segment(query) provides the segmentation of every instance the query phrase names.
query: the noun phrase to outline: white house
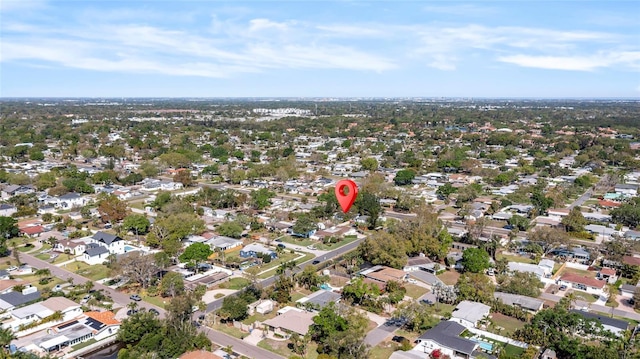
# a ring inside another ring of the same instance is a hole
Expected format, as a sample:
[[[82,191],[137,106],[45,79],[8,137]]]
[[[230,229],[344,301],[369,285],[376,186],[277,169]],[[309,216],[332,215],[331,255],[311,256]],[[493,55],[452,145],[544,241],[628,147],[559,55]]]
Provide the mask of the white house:
[[[458,323],[453,321],[442,321],[434,327],[428,330],[415,340],[420,344],[415,348],[422,352],[428,354],[438,351],[442,354],[447,355],[451,358],[475,358],[474,353],[480,344],[465,338],[459,336],[466,328]]]
[[[81,258],[81,260],[91,265],[100,264],[104,263],[108,258],[110,254],[109,250],[104,246],[94,243],[89,243],[86,247]]]
[[[451,321],[458,323],[467,328],[474,328],[477,326],[478,322],[489,316],[491,307],[481,303],[463,300],[456,307],[452,313]]]
[[[95,243],[99,245],[103,246],[112,254],[124,254],[125,252],[124,245],[125,247],[125,241],[121,238],[115,235],[105,232],[99,231],[91,237],[91,243]]]
[[[17,212],[17,208],[15,206],[8,204],[0,204],[0,216],[9,217],[11,217],[11,215]]]
[[[53,251],[64,253],[68,253],[72,255],[76,256],[80,255],[84,253],[86,249],[86,245],[83,241],[75,240],[60,240],[52,247]]]
[[[567,273],[562,276],[559,280],[558,284],[563,285],[592,294],[600,295],[601,296],[605,296],[604,288],[607,282],[606,281],[584,276],[572,273]]]
[[[546,267],[541,267],[538,265],[527,263],[513,262],[509,262],[508,267],[509,271],[514,272],[519,272],[532,273],[536,275],[540,279],[545,277],[546,273]]]
[[[616,193],[631,197],[634,196],[638,195],[638,190],[640,187],[640,185],[636,184],[616,184],[614,190]]]
[[[56,197],[52,197],[47,199],[47,203],[53,205],[57,208],[62,209],[69,209],[74,208],[81,207],[87,204],[89,200],[88,198],[77,193],[73,192]]]

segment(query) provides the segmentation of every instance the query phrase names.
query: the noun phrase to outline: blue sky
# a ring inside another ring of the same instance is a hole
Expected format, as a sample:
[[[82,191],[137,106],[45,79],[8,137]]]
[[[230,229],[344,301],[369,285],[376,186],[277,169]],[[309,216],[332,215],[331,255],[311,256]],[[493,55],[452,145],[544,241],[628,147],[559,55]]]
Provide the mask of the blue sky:
[[[546,98],[590,97],[605,98],[640,98],[640,1],[430,1],[163,1],[80,1],[3,0],[0,4],[0,97],[420,97],[523,97]]]

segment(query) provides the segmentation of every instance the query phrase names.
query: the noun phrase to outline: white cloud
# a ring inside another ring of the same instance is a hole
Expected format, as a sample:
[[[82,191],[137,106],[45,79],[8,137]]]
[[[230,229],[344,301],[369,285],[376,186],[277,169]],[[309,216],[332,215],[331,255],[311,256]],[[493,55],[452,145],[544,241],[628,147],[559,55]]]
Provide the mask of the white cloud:
[[[640,52],[614,52],[614,53],[594,55],[595,56],[551,56],[519,55],[503,56],[498,58],[499,61],[513,64],[524,67],[558,70],[581,71],[592,71],[597,69],[621,64],[627,66],[636,67],[640,67]]]

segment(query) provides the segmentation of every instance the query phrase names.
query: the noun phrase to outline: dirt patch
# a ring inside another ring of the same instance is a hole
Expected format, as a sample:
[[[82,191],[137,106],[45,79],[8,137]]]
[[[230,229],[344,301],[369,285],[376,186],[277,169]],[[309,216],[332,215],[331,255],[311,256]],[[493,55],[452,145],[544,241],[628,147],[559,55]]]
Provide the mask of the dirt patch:
[[[346,285],[348,283],[349,279],[344,277],[336,276],[332,275],[330,278],[329,283],[332,287],[342,287]]]
[[[448,285],[455,285],[460,277],[460,273],[454,270],[448,270],[443,273],[439,275],[438,274],[438,278]]]

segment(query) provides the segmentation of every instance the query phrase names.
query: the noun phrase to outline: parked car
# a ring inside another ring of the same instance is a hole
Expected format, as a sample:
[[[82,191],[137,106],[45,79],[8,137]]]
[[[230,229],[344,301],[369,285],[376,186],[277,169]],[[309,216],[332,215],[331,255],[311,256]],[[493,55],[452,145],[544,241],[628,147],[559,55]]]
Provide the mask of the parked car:
[[[284,244],[280,243],[277,245],[277,247],[282,248],[286,248],[286,246]]]
[[[139,311],[135,309],[130,309],[125,313],[129,316],[136,314]]]
[[[565,285],[561,285],[559,288],[559,290],[563,291],[567,289],[567,286]]]
[[[52,291],[56,292],[61,290],[62,288],[63,287],[59,284],[55,286],[52,289]]]
[[[154,308],[150,308],[149,311],[151,313],[157,316],[160,314],[159,311]]]
[[[14,266],[9,266],[11,267],[7,268],[7,272],[8,270],[9,272],[18,270],[18,267]]]
[[[129,297],[129,298],[134,301],[140,301],[142,300],[140,296],[138,294],[134,294]]]
[[[311,263],[314,265],[321,263],[320,262],[320,260],[315,260]]]

